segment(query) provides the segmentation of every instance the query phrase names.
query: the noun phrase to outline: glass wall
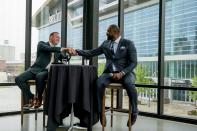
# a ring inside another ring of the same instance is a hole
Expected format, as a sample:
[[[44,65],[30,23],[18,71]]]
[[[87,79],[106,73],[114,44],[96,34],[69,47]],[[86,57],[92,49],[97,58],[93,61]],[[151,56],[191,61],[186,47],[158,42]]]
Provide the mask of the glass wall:
[[[49,42],[49,37],[50,33],[54,32],[58,32],[60,37],[61,35],[61,0],[52,1],[44,0],[32,0],[32,27],[31,46],[31,65],[35,62],[37,55],[37,46],[39,41]],[[30,88],[32,92],[34,95],[35,93],[35,87],[34,85]],[[60,42],[57,46],[61,46],[61,39]]]
[[[188,118],[197,119],[197,115],[196,110],[197,104],[196,97],[197,91],[178,90],[177,90],[165,90],[165,92],[168,92],[169,99],[165,100],[164,98],[164,114],[167,115],[181,117]]]
[[[75,49],[81,49],[83,48],[82,43],[83,45],[83,2],[85,1],[81,0],[75,1],[70,0],[72,1],[68,1],[68,3],[67,8],[68,6],[67,15],[67,47],[71,47]],[[74,58],[73,56],[70,62],[72,63],[70,64],[82,64],[82,57],[78,56],[75,56]]]
[[[157,111],[157,89],[153,88],[147,88],[141,87],[137,87],[138,95],[138,105],[139,111],[154,113],[158,112]],[[126,108],[127,107],[128,109],[128,106],[124,107]]]
[[[197,0],[165,0],[165,57],[165,76],[164,80],[165,86],[177,87],[178,88],[186,87],[197,88],[197,4]],[[138,61],[138,65],[135,71],[136,73],[136,84],[157,85],[158,77],[158,68],[159,12],[159,0],[124,0],[124,38],[133,41],[137,50]],[[3,0],[1,6],[0,17],[2,18],[0,28],[1,28],[0,43],[0,83],[5,83],[13,82],[16,76],[24,71],[25,47],[25,16],[26,2],[23,0]],[[31,60],[32,64],[36,60],[37,45],[39,41],[48,41],[50,33],[55,31],[61,33],[61,0],[32,0],[32,23]],[[165,89],[164,92],[164,115],[169,115],[197,119],[196,110],[197,102],[197,91]],[[67,21],[67,46],[77,49],[82,49],[83,39],[83,4],[84,0],[68,0]],[[118,0],[99,0],[99,20],[98,47],[106,38],[106,32],[109,25],[114,24],[118,24]],[[2,98],[0,101],[0,113],[4,112],[20,110],[20,90],[15,86],[4,87],[0,85],[0,97]],[[156,113],[157,109],[157,89],[151,88],[137,87],[138,93],[138,104],[140,111],[147,112]],[[104,55],[100,55],[98,61],[99,65],[98,72],[100,76],[105,66],[105,59]],[[128,110],[128,97],[125,91],[123,93],[123,108]],[[81,57],[72,57],[71,64],[81,64],[82,62]],[[106,92],[107,97],[106,106],[110,106],[110,91]],[[11,13],[10,9],[14,10]]]
[[[133,41],[137,50],[138,62],[138,66],[136,70],[137,77],[142,77],[140,73],[142,73],[144,78],[141,82],[140,79],[137,79],[136,83],[141,84],[157,84],[157,77],[158,69],[157,71],[158,51],[158,44],[159,14],[159,5],[158,1],[152,0],[148,0],[144,2],[142,2],[134,0],[132,0],[125,2],[126,6],[124,15],[125,19],[124,24],[124,32],[125,38],[126,38]]]
[[[129,1],[125,1],[124,18],[124,37],[134,42],[135,46],[137,50],[138,64],[137,68],[135,69],[136,75],[136,84],[147,84],[156,85],[157,83],[157,79],[158,69],[157,70],[158,63],[158,40],[159,18],[159,1],[151,0],[142,1],[132,0],[127,0]],[[148,111],[156,113],[157,109],[157,96],[156,98],[157,91],[156,89],[152,89],[139,87],[137,90],[138,91],[139,109],[141,111]],[[125,107],[123,108],[127,108],[129,107]]]
[[[41,41],[48,42],[50,33],[55,32],[59,32],[61,37],[61,0],[57,0],[48,2],[48,0],[32,0],[32,36],[31,41],[32,39],[31,46],[31,58],[32,64],[36,59],[37,45],[39,41]],[[58,45],[59,46],[61,45],[61,41]]]
[[[0,6],[0,19],[1,17],[0,32],[0,83],[7,83],[14,82],[15,77],[24,71],[24,63],[25,41],[25,17],[26,1],[24,0],[2,0]],[[0,113],[7,112],[16,111],[20,110],[20,90],[18,87],[14,86],[0,86]]]
[[[165,22],[166,20],[165,29],[165,85],[174,86],[178,88],[185,87],[192,87],[196,88],[197,86],[195,83],[197,79],[197,0],[166,0],[166,11]],[[165,95],[169,97],[165,101],[164,110],[164,114],[176,116],[186,117],[193,118],[197,119],[196,106],[197,92],[184,90],[167,90]]]
[[[107,30],[109,26],[109,25],[114,24],[118,24],[118,0],[100,0],[99,3],[99,23],[98,28],[99,32],[98,33],[98,46],[99,46],[107,39],[106,34]],[[104,69],[106,61],[105,62],[105,57],[104,55],[100,55],[98,58],[98,75],[101,75]],[[106,106],[110,107],[110,98],[112,97],[106,97]],[[111,91],[107,89],[106,92],[106,94],[107,96],[111,95]],[[116,94],[114,94],[114,107],[116,107]]]

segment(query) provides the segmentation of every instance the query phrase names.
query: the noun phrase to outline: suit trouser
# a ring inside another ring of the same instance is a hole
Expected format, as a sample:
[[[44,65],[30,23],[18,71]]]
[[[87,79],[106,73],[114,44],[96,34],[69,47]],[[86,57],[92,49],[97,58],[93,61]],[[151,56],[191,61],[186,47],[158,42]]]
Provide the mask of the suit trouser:
[[[118,81],[114,81],[111,76],[105,73],[104,73],[98,78],[97,83],[97,94],[98,106],[98,110],[100,114],[102,110],[102,98],[104,94],[104,90],[106,86],[113,82],[118,82],[123,84],[123,86],[126,90],[129,97],[131,103],[130,103],[132,106],[132,113],[136,114],[138,113],[137,102],[137,91],[134,84],[135,82],[135,81],[131,74],[126,74],[122,79]]]
[[[36,74],[33,73],[29,70],[26,71],[15,78],[15,81],[16,83],[22,91],[24,95],[27,99],[31,99],[35,96],[31,93],[29,86],[27,82],[29,80],[35,80],[36,82],[36,91],[38,92],[38,96],[42,96],[42,94],[44,90],[46,82],[44,81],[47,79],[48,75],[48,71],[46,70],[43,71]]]

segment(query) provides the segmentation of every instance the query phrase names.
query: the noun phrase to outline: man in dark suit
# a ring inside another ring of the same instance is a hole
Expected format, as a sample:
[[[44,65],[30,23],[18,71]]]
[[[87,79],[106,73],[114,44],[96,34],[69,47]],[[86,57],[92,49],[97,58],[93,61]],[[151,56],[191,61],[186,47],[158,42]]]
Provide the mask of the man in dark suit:
[[[113,82],[118,82],[122,83],[128,94],[132,107],[132,113],[131,115],[132,119],[131,124],[132,126],[135,122],[137,118],[138,111],[137,106],[137,93],[134,83],[135,85],[135,76],[134,69],[137,65],[137,54],[136,49],[133,42],[129,40],[122,38],[121,39],[119,27],[115,25],[110,25],[107,31],[107,40],[103,42],[101,46],[95,49],[91,50],[74,50],[76,51],[73,55],[77,54],[82,56],[89,57],[97,56],[103,54],[105,55],[106,59],[106,63],[104,71],[102,75],[98,78],[97,83],[97,89],[98,105],[100,117],[100,122],[102,118],[101,111],[102,107],[101,106],[102,101],[102,97],[104,93],[104,88],[108,85]],[[106,125],[106,121],[105,120],[104,126]]]
[[[63,52],[69,52],[69,49],[67,48],[56,47],[60,40],[59,33],[57,32],[52,32],[49,37],[49,42],[46,42],[40,41],[37,46],[37,57],[35,63],[23,73],[16,77],[15,80],[16,83],[22,91],[23,95],[24,93],[25,98],[29,100],[29,104],[25,106],[31,107],[38,108],[41,106],[42,100],[42,96],[46,82],[44,81],[47,79],[48,75],[48,70],[50,66],[51,63],[56,62],[57,64],[58,60],[60,60],[65,57],[68,57],[65,55],[63,55]],[[36,96],[33,94],[31,92],[28,86],[27,81],[29,80],[35,80],[36,82],[36,90],[38,95]]]

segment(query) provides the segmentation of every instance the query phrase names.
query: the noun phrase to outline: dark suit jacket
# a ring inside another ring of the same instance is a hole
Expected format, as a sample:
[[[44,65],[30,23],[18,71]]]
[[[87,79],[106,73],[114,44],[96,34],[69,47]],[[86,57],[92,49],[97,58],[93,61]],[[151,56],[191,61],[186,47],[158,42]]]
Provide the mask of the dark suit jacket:
[[[35,63],[27,70],[29,70],[33,73],[36,74],[45,70],[46,70],[47,65],[50,63],[51,59],[51,54],[52,52],[56,53],[54,55],[54,62],[56,63],[63,58],[63,55],[60,53],[61,47],[51,47],[49,43],[50,42],[46,42],[40,41],[37,46],[37,57]]]
[[[116,54],[113,54],[111,50],[112,42],[113,41],[108,40],[104,41],[101,46],[95,49],[91,50],[76,50],[79,55],[87,57],[91,57],[99,55],[104,54],[106,58],[106,63],[104,72],[106,72],[106,69],[107,71],[109,67],[112,67],[112,63],[115,65],[118,70],[119,71],[123,71],[125,74],[130,73],[134,74],[133,70],[137,65],[137,54],[136,49],[132,41],[125,39],[121,38],[117,49]]]

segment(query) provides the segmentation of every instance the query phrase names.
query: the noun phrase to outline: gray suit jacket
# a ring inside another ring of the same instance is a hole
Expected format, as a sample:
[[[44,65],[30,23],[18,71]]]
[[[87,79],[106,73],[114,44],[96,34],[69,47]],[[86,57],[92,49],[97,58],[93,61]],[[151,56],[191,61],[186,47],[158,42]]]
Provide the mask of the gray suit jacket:
[[[49,43],[50,42],[46,42],[40,41],[37,46],[37,57],[35,62],[28,70],[32,72],[34,74],[36,74],[45,70],[46,70],[47,65],[50,63],[51,59],[51,54],[52,52],[56,53],[54,55],[54,62],[56,62],[56,63],[63,58],[62,54],[60,53],[61,47],[51,47]]]
[[[119,41],[118,47],[116,53],[117,54],[113,54],[111,50],[112,42],[109,40],[104,41],[101,46],[95,49],[91,50],[76,50],[78,54],[82,56],[89,57],[97,56],[103,54],[105,55],[106,59],[106,63],[104,72],[105,72],[109,69],[107,68],[111,68],[112,63],[115,65],[118,70],[119,71],[123,71],[125,74],[130,73],[134,74],[133,70],[137,65],[137,54],[136,49],[132,41],[125,39],[121,38],[120,43]]]

